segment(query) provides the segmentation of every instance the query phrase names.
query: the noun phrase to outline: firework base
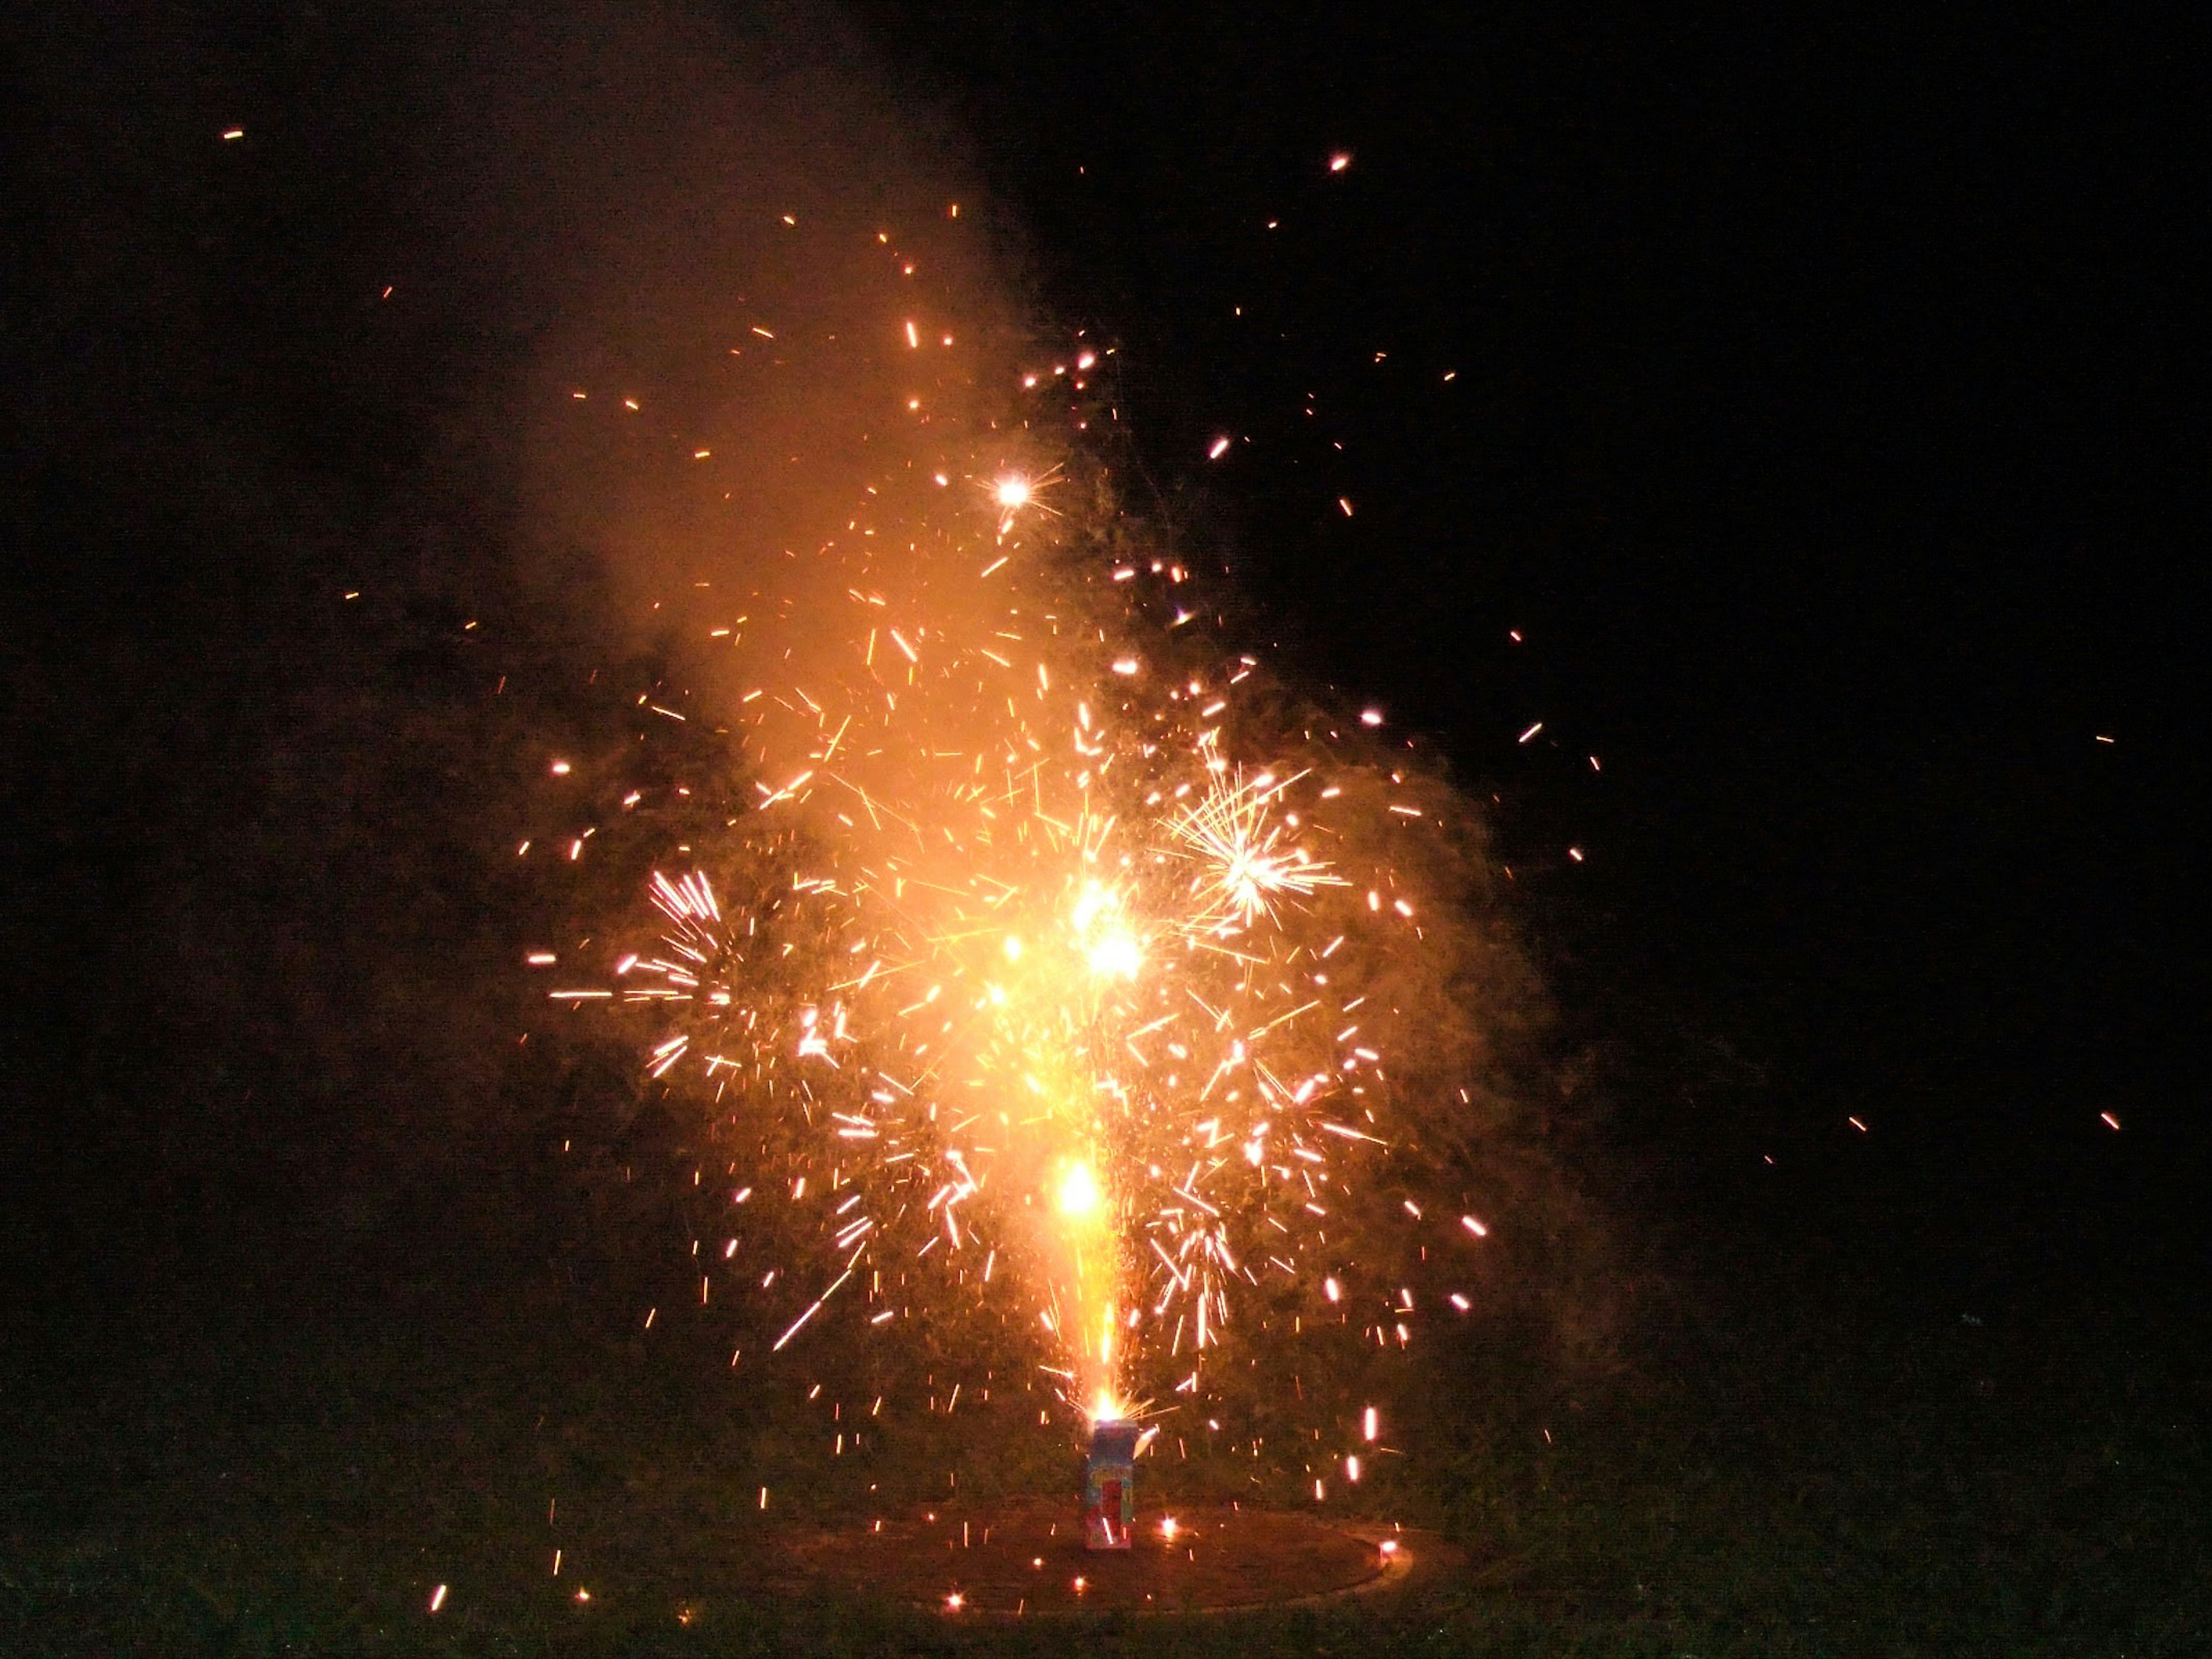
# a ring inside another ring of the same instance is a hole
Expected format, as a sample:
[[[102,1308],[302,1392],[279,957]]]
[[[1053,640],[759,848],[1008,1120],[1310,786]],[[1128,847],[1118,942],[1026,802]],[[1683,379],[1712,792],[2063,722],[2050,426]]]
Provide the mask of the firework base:
[[[1100,1552],[1086,1549],[1082,1517],[1073,1504],[1038,1498],[969,1509],[944,1509],[793,1541],[798,1566],[814,1582],[839,1583],[854,1594],[914,1603],[962,1617],[1061,1616],[1102,1613],[1218,1613],[1284,1607],[1401,1591],[1457,1555],[1432,1536],[1310,1514],[1224,1505],[1140,1512],[1127,1551]]]

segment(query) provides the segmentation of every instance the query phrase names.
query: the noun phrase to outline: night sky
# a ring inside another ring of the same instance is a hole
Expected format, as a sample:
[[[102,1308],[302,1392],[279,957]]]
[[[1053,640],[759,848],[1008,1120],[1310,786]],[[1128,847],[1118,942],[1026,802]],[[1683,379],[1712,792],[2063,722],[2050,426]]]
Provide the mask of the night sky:
[[[1369,705],[1491,809],[1516,921],[1554,1004],[1545,1058],[1555,1154],[1619,1235],[1665,1238],[1663,1271],[1715,1284],[1747,1263],[1852,1261],[1875,1283],[2018,1299],[2087,1283],[2188,1302],[2203,1265],[2199,862],[2205,793],[2205,157],[2191,118],[2202,40],[2173,19],[1868,8],[866,3],[840,13],[747,8],[666,47],[702,86],[741,83],[783,147],[759,165],[860,179],[872,131],[957,190],[1036,337],[1110,344],[1114,428],[1096,440],[1133,513],[1228,577],[1237,626],[1300,683]],[[709,220],[643,70],[571,123],[532,82],[532,53],[599,70],[586,6],[525,28],[500,9],[252,6],[66,11],[7,23],[4,568],[5,1127],[10,1271],[65,1310],[232,1249],[418,1225],[441,1206],[498,1208],[505,1139],[536,1119],[496,1058],[536,992],[507,971],[547,902],[496,859],[529,822],[541,734],[593,731],[589,674],[665,648],[635,626],[633,580],[544,536],[530,404],[623,279],[608,245]],[[815,130],[819,84],[858,112]]]
[[[1762,1176],[1771,1154],[1822,1182],[1884,1158],[1964,1181],[2000,1165],[1993,1201],[2031,1207],[2087,1160],[2167,1176],[2198,1169],[2189,804],[2201,793],[2203,424],[2187,209],[2203,168],[2183,139],[2181,45],[2121,32],[1841,14],[1814,19],[1486,9],[1461,15],[882,5],[819,30],[885,65],[871,86],[988,190],[994,226],[1040,318],[1115,346],[1131,501],[1232,569],[1244,628],[1302,678],[1380,704],[1485,795],[1562,1012],[1561,1049],[1729,1079],[1729,1109],[1624,1103],[1607,1155]],[[27,878],[12,884],[27,1077],[178,1063],[179,1042],[214,1066],[252,980],[180,1013],[210,930],[314,932],[304,883],[329,831],[228,787],[268,773],[265,684],[315,660],[326,570],[411,572],[427,605],[497,603],[495,561],[462,546],[508,510],[459,455],[507,443],[480,412],[574,296],[525,275],[535,224],[488,236],[468,220],[496,185],[441,177],[441,40],[404,17],[270,12],[21,27],[14,323],[9,787]],[[243,821],[284,851],[274,890],[239,896],[215,873]],[[796,52],[774,23],[740,20],[738,52]]]
[[[1666,1114],[1641,1150],[1664,1160],[1793,1156],[1850,1181],[1854,1115],[1941,1184],[1974,1185],[1991,1164],[2021,1214],[2106,1148],[2101,1111],[2167,1143],[2130,1172],[2191,1170],[2200,1133],[2189,1066],[2188,804],[2201,792],[2203,574],[2188,551],[2203,524],[2201,349],[2182,204],[2203,169],[2182,137],[2180,42],[2128,30],[1844,11],[1816,20],[1733,11],[1296,9],[1266,18],[1109,6],[895,15],[893,37],[938,74],[1033,235],[1040,286],[1057,307],[1127,345],[1133,432],[1152,487],[1223,544],[1267,628],[1308,671],[1382,700],[1488,793],[1577,1032],[1602,1044],[1653,1018],[1692,1046],[1723,1044],[1773,1086],[1736,1117]]]

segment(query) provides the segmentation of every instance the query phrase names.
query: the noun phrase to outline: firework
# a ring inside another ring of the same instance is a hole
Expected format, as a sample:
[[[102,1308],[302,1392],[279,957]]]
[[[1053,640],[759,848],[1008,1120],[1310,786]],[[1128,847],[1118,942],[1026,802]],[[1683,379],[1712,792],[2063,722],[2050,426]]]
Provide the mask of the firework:
[[[1085,1463],[1085,1516],[1086,1547],[1094,1550],[1127,1550],[1132,1547],[1134,1515],[1135,1464],[1140,1431],[1135,1424],[1101,1419],[1092,1425]]]
[[[735,696],[755,800],[716,845],[652,878],[659,938],[620,956],[609,982],[555,995],[651,1010],[650,1075],[692,1081],[760,1150],[744,1188],[799,1206],[823,1244],[804,1310],[774,1340],[780,1351],[848,1303],[875,1325],[895,1318],[882,1273],[931,1256],[969,1263],[966,1283],[1018,1285],[1060,1395],[1093,1421],[1140,1416],[1151,1398],[1200,1391],[1206,1362],[1261,1286],[1336,1287],[1352,1222],[1399,1124],[1387,1041],[1407,1018],[1391,975],[1428,947],[1417,837],[1437,834],[1436,793],[1383,760],[1376,738],[1290,705],[1255,659],[1223,648],[1188,568],[1170,556],[1129,558],[1091,517],[1040,499],[1070,479],[1059,465],[990,465],[942,449],[914,454],[865,490],[837,533],[709,636],[735,644],[747,681]],[[1412,1292],[1376,1339],[1405,1343]]]

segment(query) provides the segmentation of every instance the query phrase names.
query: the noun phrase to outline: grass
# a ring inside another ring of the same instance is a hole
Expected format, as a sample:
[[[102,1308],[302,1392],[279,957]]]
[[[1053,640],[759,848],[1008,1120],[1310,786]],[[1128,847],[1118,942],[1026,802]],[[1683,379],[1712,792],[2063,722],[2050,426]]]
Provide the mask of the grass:
[[[773,1540],[793,1522],[928,1495],[940,1479],[969,1502],[992,1490],[1050,1490],[1067,1474],[1060,1442],[979,1414],[889,1426],[873,1462],[825,1466],[808,1418],[672,1328],[637,1330],[618,1295],[511,1255],[408,1267],[300,1240],[207,1258],[127,1295],[49,1280],[11,1328],[0,1401],[0,1650],[14,1655],[633,1655],[1298,1652],[1560,1656],[2183,1655],[2212,1642],[2212,1511],[2207,1511],[2200,1312],[2078,1279],[1977,1300],[1890,1270],[1856,1277],[1825,1256],[1685,1267],[1668,1313],[1650,1315],[1609,1377],[1445,1376],[1404,1411],[1415,1455],[1364,1493],[1372,1507],[1439,1527],[1468,1547],[1468,1570],[1416,1605],[1173,1621],[963,1627],[936,1615],[811,1593],[777,1579]],[[1148,1479],[1194,1487],[1223,1473],[1167,1463]]]

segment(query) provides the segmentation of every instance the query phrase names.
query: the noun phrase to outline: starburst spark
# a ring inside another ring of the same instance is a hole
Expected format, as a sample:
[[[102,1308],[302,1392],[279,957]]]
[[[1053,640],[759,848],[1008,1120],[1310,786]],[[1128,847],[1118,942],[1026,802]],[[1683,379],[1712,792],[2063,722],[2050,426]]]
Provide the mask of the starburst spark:
[[[1218,913],[1218,932],[1274,919],[1276,901],[1286,896],[1310,896],[1322,887],[1347,884],[1299,846],[1281,845],[1288,827],[1268,810],[1280,792],[1301,781],[1302,774],[1279,783],[1266,772],[1247,781],[1239,771],[1232,780],[1212,779],[1200,801],[1169,822],[1167,832],[1200,862],[1202,873],[1193,882],[1195,893],[1205,902],[1196,926],[1203,927]]]

